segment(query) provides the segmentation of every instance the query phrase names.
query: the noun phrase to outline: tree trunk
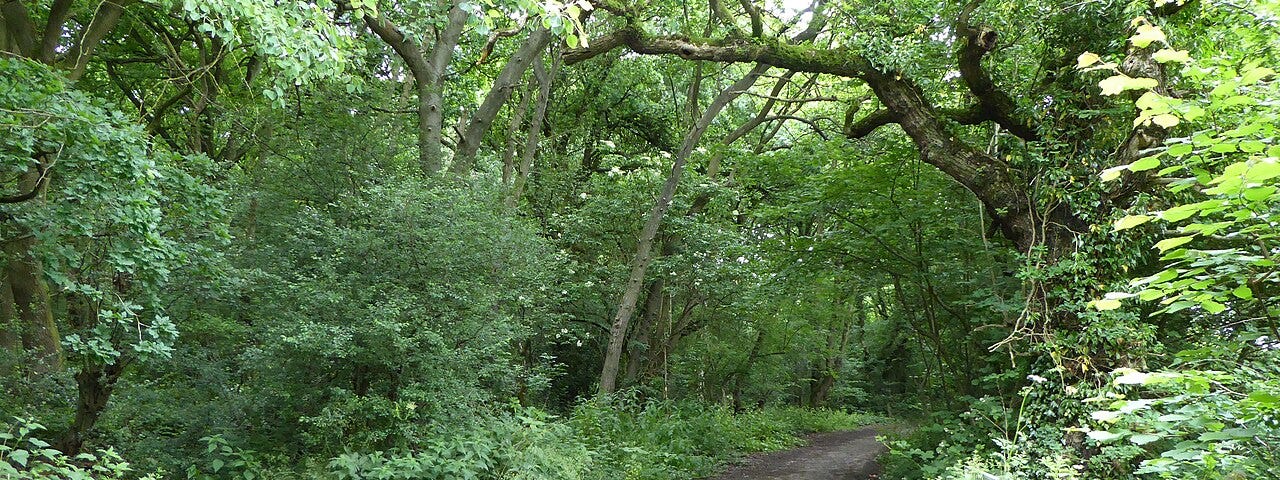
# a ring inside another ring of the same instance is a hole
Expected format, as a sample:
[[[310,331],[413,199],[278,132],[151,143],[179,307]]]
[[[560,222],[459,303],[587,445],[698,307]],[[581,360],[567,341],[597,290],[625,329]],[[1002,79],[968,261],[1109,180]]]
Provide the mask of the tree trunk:
[[[503,166],[502,175],[502,184],[504,188],[510,188],[514,180],[515,168],[515,155],[519,145],[519,132],[523,122],[524,116],[528,108],[530,101],[533,96],[532,92],[528,91],[523,94],[517,107],[512,110],[505,147],[502,159]],[[507,202],[509,206],[513,206],[512,197],[508,194]]]
[[[450,172],[456,175],[465,175],[473,169],[476,156],[484,136],[488,131],[501,108],[509,99],[520,79],[532,63],[539,60],[540,54],[549,43],[552,36],[549,30],[540,27],[532,33],[506,63],[495,79],[481,104],[473,114],[458,142]]]
[[[93,429],[105,408],[117,382],[124,369],[121,362],[116,364],[87,366],[75,375],[77,386],[78,398],[75,416],[70,427],[56,443],[54,447],[68,455],[74,456],[80,452],[88,433]]]
[[[43,271],[39,261],[32,255],[36,240],[31,235],[5,242],[3,247],[6,259],[4,273],[13,303],[10,307],[5,305],[4,310],[16,312],[21,334],[21,342],[29,357],[29,373],[39,375],[52,373],[63,369],[63,359],[58,328],[53,318],[48,288],[43,277]]]
[[[543,125],[546,117],[552,85],[561,65],[560,56],[553,57],[552,65],[549,70],[543,67],[542,62],[535,62],[533,69],[534,74],[538,82],[538,96],[526,139],[525,147],[516,174],[511,195],[508,201],[511,206],[517,205],[524,194],[533,164],[538,152]]]
[[[761,74],[768,70],[768,65],[761,64],[756,66],[745,76],[720,93],[712,102],[699,120],[688,133],[681,148],[677,153],[671,170],[638,238],[636,252],[631,264],[631,270],[610,330],[610,337],[600,377],[600,393],[609,394],[615,391],[622,350],[626,340],[627,328],[633,316],[638,298],[643,288],[645,272],[652,261],[652,250],[655,237],[665,215],[673,200],[683,172],[685,164],[704,133],[718,113],[730,102],[752,86]]]

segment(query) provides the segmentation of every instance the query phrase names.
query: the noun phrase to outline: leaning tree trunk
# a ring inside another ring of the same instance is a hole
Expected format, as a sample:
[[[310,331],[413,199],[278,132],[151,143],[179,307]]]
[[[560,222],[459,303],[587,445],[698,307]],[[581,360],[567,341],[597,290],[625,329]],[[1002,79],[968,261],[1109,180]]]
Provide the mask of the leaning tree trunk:
[[[770,66],[758,64],[745,76],[720,93],[712,102],[699,120],[687,134],[681,147],[677,153],[672,168],[637,240],[636,253],[631,263],[631,270],[610,330],[610,336],[600,377],[600,393],[609,394],[615,391],[621,355],[626,339],[627,328],[634,314],[637,302],[643,287],[645,274],[653,258],[652,251],[655,238],[665,215],[671,204],[682,176],[685,164],[712,121],[723,108],[753,85]]]

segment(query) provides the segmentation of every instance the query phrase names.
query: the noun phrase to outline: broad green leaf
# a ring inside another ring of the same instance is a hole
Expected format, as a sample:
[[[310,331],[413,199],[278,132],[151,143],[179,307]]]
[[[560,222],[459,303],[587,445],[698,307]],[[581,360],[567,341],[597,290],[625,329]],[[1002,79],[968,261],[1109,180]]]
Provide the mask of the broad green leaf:
[[[1121,435],[1116,434],[1106,431],[1094,430],[1096,431],[1091,431],[1087,434],[1089,438],[1102,443],[1113,441],[1121,437]]]
[[[1178,247],[1187,243],[1194,239],[1194,235],[1176,237],[1163,240],[1155,244],[1154,248],[1158,249],[1161,254],[1171,249]]]
[[[1118,74],[1098,82],[1103,95],[1116,95],[1125,91],[1151,89],[1159,85],[1157,80],[1143,77],[1135,78],[1122,74]]]
[[[1114,180],[1120,177],[1122,171],[1129,169],[1128,165],[1123,165],[1106,169],[1101,172],[1100,177],[1103,182],[1106,182]]]
[[[1105,311],[1118,309],[1122,305],[1119,300],[1107,299],[1094,300],[1093,304],[1094,308],[1100,311]]]
[[[1131,369],[1121,369],[1116,372],[1122,374],[1113,380],[1114,384],[1127,385],[1136,385],[1145,384],[1151,378],[1150,374]]]
[[[1150,170],[1158,167],[1162,164],[1157,156],[1148,156],[1134,162],[1129,165],[1129,170],[1136,172]]]
[[[1158,27],[1148,24],[1143,24],[1138,26],[1134,35],[1129,38],[1130,42],[1135,46],[1139,48],[1145,48],[1155,42],[1167,42],[1166,34]]]
[[[1159,440],[1163,438],[1161,435],[1151,434],[1137,434],[1130,436],[1129,441],[1137,445],[1145,445]]]
[[[1251,289],[1246,285],[1241,285],[1232,291],[1232,294],[1238,298],[1248,300],[1253,298],[1253,294]]]
[[[1268,161],[1261,161],[1254,164],[1247,170],[1244,176],[1244,181],[1254,183],[1261,182],[1275,177],[1280,176],[1280,162],[1270,160]]]
[[[1116,231],[1128,229],[1148,222],[1155,218],[1155,217],[1148,215],[1128,215],[1116,221],[1113,227]]]
[[[1241,79],[1241,85],[1250,85],[1275,74],[1275,72],[1271,69],[1263,67],[1256,67],[1245,72]]]
[[[1226,307],[1222,304],[1212,300],[1205,300],[1200,302],[1202,308],[1207,312],[1211,314],[1217,314],[1225,311]]]
[[[1100,61],[1100,57],[1096,54],[1089,52],[1085,52],[1078,56],[1076,69],[1082,69],[1094,65]]]
[[[1191,61],[1188,50],[1177,50],[1168,48],[1164,48],[1154,53],[1152,57],[1155,61],[1162,63],[1168,63],[1172,62],[1183,63],[1187,63]]]
[[[1164,128],[1171,128],[1178,125],[1180,121],[1179,118],[1171,114],[1159,114],[1151,118],[1152,123]]]

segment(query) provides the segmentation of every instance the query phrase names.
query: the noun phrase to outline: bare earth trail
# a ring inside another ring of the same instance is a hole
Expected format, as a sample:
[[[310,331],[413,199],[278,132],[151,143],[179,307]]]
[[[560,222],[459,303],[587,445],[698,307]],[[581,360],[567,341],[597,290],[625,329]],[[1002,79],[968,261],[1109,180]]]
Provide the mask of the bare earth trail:
[[[789,450],[749,456],[712,480],[864,480],[877,478],[881,468],[875,461],[876,457],[885,451],[885,447],[874,439],[883,427],[868,427],[857,430],[826,433],[813,435],[807,438],[809,442],[806,446]]]

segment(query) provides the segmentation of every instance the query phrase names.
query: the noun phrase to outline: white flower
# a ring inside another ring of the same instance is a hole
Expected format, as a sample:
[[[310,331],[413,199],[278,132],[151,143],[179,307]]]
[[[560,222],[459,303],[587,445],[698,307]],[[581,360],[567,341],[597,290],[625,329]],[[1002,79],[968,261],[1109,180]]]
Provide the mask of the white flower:
[[[1033,374],[1027,376],[1027,378],[1032,381],[1036,383],[1043,383],[1047,381],[1048,380],[1044,377],[1043,377]]]

